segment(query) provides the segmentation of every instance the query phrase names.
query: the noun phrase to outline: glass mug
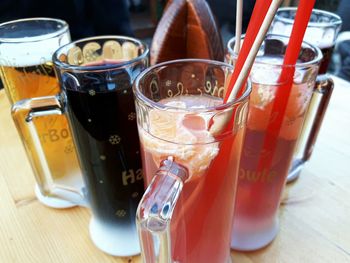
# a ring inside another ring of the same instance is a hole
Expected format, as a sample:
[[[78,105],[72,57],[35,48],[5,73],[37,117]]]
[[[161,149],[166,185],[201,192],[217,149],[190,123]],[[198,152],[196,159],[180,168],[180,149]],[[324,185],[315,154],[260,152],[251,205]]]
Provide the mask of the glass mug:
[[[23,102],[14,109],[17,113],[25,112],[27,127],[32,127],[35,119],[45,115],[65,114],[68,118],[82,171],[85,186],[82,190],[60,185],[56,187],[78,192],[85,197],[85,201],[76,200],[79,204],[84,205],[84,201],[91,207],[92,213],[92,218],[90,222],[90,234],[95,245],[108,254],[119,256],[137,255],[140,251],[135,222],[136,210],[144,189],[139,142],[137,131],[135,109],[131,85],[138,74],[148,66],[149,54],[147,46],[137,39],[115,36],[105,36],[83,39],[64,46],[57,50],[53,56],[53,60],[61,86],[61,93],[56,96],[37,98]],[[34,128],[28,128],[35,139],[36,135]]]
[[[332,78],[326,74],[332,55],[336,39],[341,28],[342,22],[340,17],[333,13],[321,10],[313,9],[305,34],[304,40],[320,48],[322,52],[323,56],[320,66],[314,92],[310,104],[305,123],[298,141],[291,168],[288,177],[287,182],[295,180],[299,175],[304,165],[310,158],[327,108],[329,103],[334,86]],[[279,8],[270,28],[270,33],[289,36],[291,32],[296,12],[296,7]],[[315,119],[315,123],[311,124],[313,119]]]
[[[70,42],[69,28],[66,22],[62,20],[47,18],[33,18],[7,22],[0,25],[0,72],[3,84],[11,105],[23,99],[58,94],[59,87],[52,61],[52,54],[61,46]],[[52,207],[60,208],[73,206],[76,204],[57,198],[46,196],[45,177],[50,176],[54,182],[72,180],[81,176],[73,142],[69,131],[67,119],[62,116],[49,116],[40,118],[36,122],[38,136],[43,150],[38,152],[29,134],[24,131],[18,118],[23,119],[24,116],[12,115],[20,135],[35,176],[36,182],[35,192],[40,202]]]
[[[145,70],[135,81],[133,86],[145,179],[148,188],[140,202],[137,212],[137,221],[143,262],[230,262],[230,237],[238,168],[246,121],[249,94],[251,90],[250,85],[245,87],[243,95],[231,103],[223,104],[222,99],[225,92],[226,82],[234,69],[226,63],[206,60],[186,59],[162,63]]]
[[[238,250],[254,250],[263,247],[272,241],[278,232],[278,209],[282,192],[283,191],[296,144],[298,139],[314,88],[315,81],[322,56],[320,49],[304,42],[302,46],[295,70],[291,93],[285,98],[280,96],[276,97],[280,88],[284,88],[284,83],[278,79],[283,68],[283,60],[289,38],[284,36],[274,35],[267,35],[261,46],[252,68],[250,75],[252,83],[252,93],[250,97],[247,126],[239,170],[239,176],[233,224],[231,247]],[[227,60],[234,64],[236,56],[233,50],[235,40],[231,39],[228,44]],[[278,119],[282,121],[280,130],[274,130],[270,128]],[[282,99],[287,99],[283,104],[286,108],[281,107]],[[290,69],[294,66],[284,65]]]

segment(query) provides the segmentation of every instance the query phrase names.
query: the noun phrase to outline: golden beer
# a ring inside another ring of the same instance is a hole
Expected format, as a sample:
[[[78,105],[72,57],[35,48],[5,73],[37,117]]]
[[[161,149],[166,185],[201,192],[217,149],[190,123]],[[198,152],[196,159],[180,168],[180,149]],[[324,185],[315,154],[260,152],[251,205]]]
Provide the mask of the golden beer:
[[[48,62],[40,65],[21,67],[13,67],[5,65],[1,65],[1,77],[4,84],[7,95],[12,105],[19,100],[30,98],[42,96],[56,95],[59,91],[59,87],[56,78],[52,62]]]
[[[53,52],[61,45],[68,43],[70,40],[68,26],[64,27],[58,26],[56,31],[54,27],[51,32],[47,32],[47,27],[53,26],[57,22],[53,20],[43,21],[43,20],[38,23],[49,23],[38,36],[34,34],[39,31],[31,32],[26,32],[31,29],[25,25],[31,23],[31,20],[19,20],[12,22],[8,22],[9,26],[9,30],[14,30],[12,24],[17,27],[17,35],[22,37],[13,39],[9,33],[9,38],[0,38],[0,75],[10,102],[14,107],[31,99],[36,97],[57,95],[60,89],[51,60]],[[40,117],[36,117],[33,121],[39,143],[32,138],[30,129],[24,120],[26,119],[28,112],[23,113],[13,111],[13,117],[25,148],[36,178],[39,188],[44,195],[50,193],[49,189],[64,182],[71,182],[76,176],[80,176],[80,171],[71,135],[66,117],[62,115],[53,115]],[[0,30],[4,31],[8,23],[2,24]],[[3,31],[2,36],[7,35]],[[12,41],[8,41],[10,37]]]
[[[37,118],[34,121],[39,138],[44,151],[47,163],[53,179],[61,178],[73,173],[79,173],[78,165],[73,143],[69,130],[68,123],[65,117],[56,115],[52,116],[45,116]],[[12,104],[23,99],[43,96],[56,95],[59,91],[59,86],[55,74],[52,63],[49,62],[44,64],[32,66],[18,67],[0,66],[1,70],[1,76],[9,99]],[[36,175],[41,161],[31,152],[36,151],[34,146],[30,144],[30,140],[25,133],[21,134],[27,138],[21,138],[27,143],[26,147],[32,161],[32,165]],[[25,118],[25,116],[14,115],[14,118]],[[44,179],[39,177],[39,184]]]

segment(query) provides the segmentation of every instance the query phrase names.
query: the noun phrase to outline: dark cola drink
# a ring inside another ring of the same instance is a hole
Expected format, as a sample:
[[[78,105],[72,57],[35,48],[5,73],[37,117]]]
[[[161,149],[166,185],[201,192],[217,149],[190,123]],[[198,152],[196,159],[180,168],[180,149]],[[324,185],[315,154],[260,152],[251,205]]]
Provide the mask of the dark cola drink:
[[[326,74],[327,71],[330,63],[334,48],[334,45],[332,45],[328,47],[320,47],[321,51],[323,55],[323,57],[320,65],[318,74]]]
[[[326,74],[331,58],[336,40],[341,27],[342,22],[340,17],[336,14],[329,12],[317,9],[313,9],[310,17],[309,22],[303,40],[318,47],[322,50],[323,58],[319,70],[319,74]],[[270,33],[274,34],[290,36],[292,31],[293,26],[296,15],[297,7],[282,7],[284,8],[279,8],[272,23],[270,30]]]
[[[76,146],[78,150],[79,160],[85,182],[86,198],[93,211],[93,224],[98,224],[97,232],[114,232],[126,241],[124,246],[128,246],[128,240],[132,243],[138,243],[135,227],[135,216],[137,207],[144,190],[141,163],[139,142],[136,123],[136,117],[131,86],[132,81],[141,70],[142,66],[138,68],[102,71],[84,72],[72,72],[68,74],[62,74],[62,80],[64,84],[64,94],[66,95],[67,111]],[[90,223],[90,232],[94,231]],[[100,236],[94,232],[93,236]],[[107,243],[113,241],[103,240]],[[106,235],[102,233],[104,240]]]

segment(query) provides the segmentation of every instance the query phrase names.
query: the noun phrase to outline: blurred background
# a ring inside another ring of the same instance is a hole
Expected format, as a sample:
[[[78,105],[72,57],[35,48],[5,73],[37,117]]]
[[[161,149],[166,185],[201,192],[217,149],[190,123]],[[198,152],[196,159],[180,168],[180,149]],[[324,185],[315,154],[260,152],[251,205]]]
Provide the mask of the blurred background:
[[[109,34],[134,36],[150,43],[156,27],[162,15],[167,0],[49,0],[0,0],[0,22],[29,17],[52,17],[64,19],[68,22],[73,40],[79,39],[84,37]],[[221,29],[222,36],[225,46],[229,38],[234,37],[236,0],[207,0],[216,18]],[[350,35],[341,40],[345,43],[338,43],[331,68],[332,73],[339,75],[344,78],[350,80]],[[316,0],[315,8],[334,12],[340,15],[343,20],[343,31],[350,31],[350,23],[349,19],[350,13],[350,0]],[[244,0],[244,11],[243,32],[249,21],[249,20],[255,0]],[[294,6],[299,2],[295,0],[283,0],[283,6]],[[340,72],[345,68],[345,73]]]

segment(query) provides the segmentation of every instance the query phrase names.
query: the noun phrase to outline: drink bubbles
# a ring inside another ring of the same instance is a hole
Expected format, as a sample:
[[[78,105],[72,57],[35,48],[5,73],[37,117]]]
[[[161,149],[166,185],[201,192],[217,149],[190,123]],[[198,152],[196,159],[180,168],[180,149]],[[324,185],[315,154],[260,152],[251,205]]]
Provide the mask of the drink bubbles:
[[[214,100],[204,96],[180,96],[175,98],[165,99],[160,102],[165,106],[174,107],[171,111],[169,110],[163,112],[159,110],[151,110],[149,114],[150,122],[150,133],[140,131],[140,136],[142,141],[143,147],[152,154],[154,162],[158,165],[163,160],[172,155],[177,162],[187,167],[190,173],[190,177],[194,175],[201,175],[208,167],[218,153],[219,149],[218,143],[213,143],[215,140],[208,130],[208,123],[211,116],[205,113],[191,114],[187,114],[186,109],[199,109],[204,107],[205,105],[219,103],[219,100]]]

